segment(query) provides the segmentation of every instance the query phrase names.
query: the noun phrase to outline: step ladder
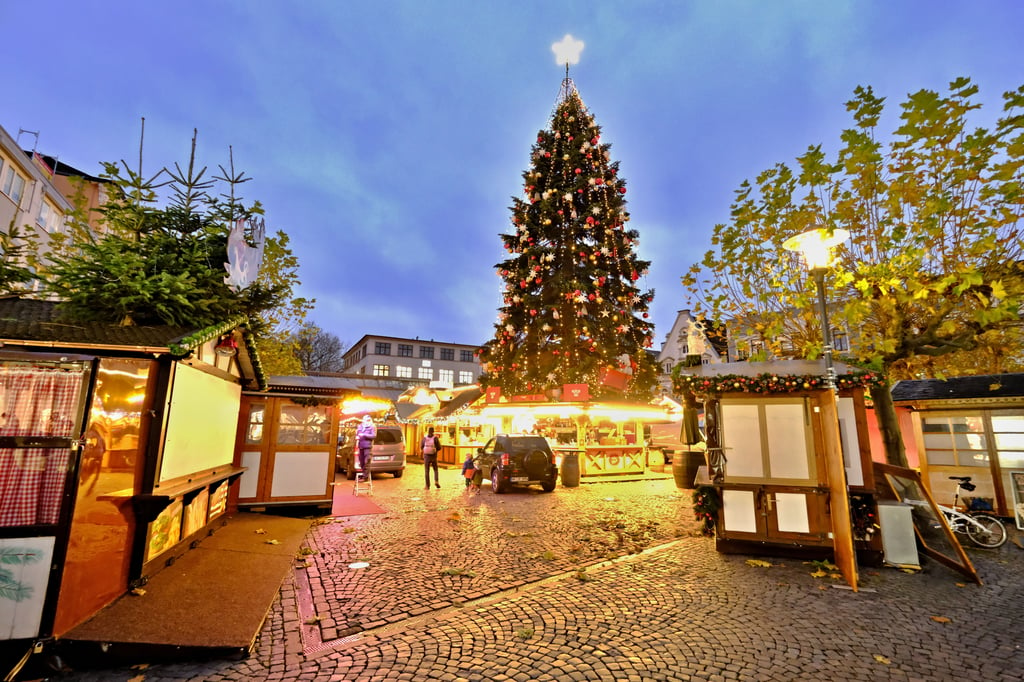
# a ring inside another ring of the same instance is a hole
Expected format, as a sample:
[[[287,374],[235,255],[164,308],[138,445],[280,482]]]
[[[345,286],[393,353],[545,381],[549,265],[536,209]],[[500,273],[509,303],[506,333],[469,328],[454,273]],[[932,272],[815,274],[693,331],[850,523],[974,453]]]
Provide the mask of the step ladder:
[[[362,494],[371,495],[373,494],[373,484],[371,472],[368,467],[366,471],[357,471],[355,477],[355,482],[353,490],[353,495],[358,495]]]

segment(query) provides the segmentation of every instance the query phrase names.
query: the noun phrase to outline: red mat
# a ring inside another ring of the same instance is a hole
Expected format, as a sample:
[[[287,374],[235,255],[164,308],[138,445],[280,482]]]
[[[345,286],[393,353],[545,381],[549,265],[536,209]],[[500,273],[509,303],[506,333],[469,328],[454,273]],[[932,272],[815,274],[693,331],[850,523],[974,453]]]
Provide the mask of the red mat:
[[[376,514],[382,514],[386,511],[365,495],[353,495],[353,483],[342,483],[334,485],[331,516],[350,516]]]

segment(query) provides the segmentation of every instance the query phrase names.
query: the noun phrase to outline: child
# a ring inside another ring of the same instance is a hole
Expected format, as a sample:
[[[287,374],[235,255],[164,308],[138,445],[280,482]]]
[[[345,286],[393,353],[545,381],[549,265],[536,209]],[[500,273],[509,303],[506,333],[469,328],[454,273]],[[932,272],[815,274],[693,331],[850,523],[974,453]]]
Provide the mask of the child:
[[[480,493],[483,477],[483,470],[474,462],[473,476],[471,488],[474,493]]]
[[[473,481],[476,469],[474,458],[472,452],[466,454],[467,455],[462,467],[462,471],[465,481],[465,486],[468,491],[473,491]]]

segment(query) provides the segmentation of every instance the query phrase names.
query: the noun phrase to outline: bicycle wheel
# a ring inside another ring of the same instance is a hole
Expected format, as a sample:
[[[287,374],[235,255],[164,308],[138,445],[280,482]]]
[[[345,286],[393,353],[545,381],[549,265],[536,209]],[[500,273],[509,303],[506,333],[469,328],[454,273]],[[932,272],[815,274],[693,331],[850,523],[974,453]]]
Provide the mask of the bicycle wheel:
[[[970,515],[970,520],[965,522],[967,536],[974,544],[984,548],[997,548],[1005,543],[1008,536],[1004,525],[999,519],[985,514]]]

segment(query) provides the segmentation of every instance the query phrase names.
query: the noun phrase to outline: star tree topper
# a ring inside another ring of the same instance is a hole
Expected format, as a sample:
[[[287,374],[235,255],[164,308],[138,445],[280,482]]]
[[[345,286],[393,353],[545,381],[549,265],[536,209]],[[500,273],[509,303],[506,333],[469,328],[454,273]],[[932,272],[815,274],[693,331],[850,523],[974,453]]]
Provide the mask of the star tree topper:
[[[566,34],[560,42],[554,43],[551,47],[552,51],[555,55],[556,63],[560,65],[578,64],[584,45],[583,41],[574,39],[570,34]]]

